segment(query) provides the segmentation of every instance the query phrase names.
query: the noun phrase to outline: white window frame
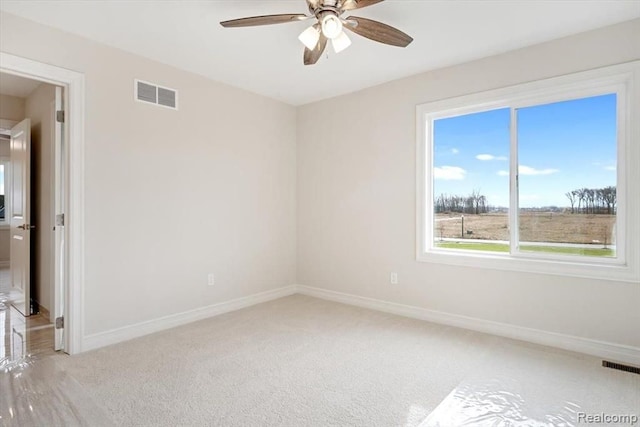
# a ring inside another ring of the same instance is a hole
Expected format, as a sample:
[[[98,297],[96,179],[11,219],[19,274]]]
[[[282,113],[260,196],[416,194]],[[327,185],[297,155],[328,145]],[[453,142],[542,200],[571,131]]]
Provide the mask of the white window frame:
[[[518,271],[629,282],[640,282],[640,185],[634,184],[640,181],[640,120],[631,120],[640,116],[640,60],[627,63],[454,98],[417,105],[416,130],[417,176],[416,249],[418,261],[503,270]],[[616,92],[618,112],[617,179],[616,258],[579,257],[567,255],[520,252],[516,250],[518,245],[517,154],[517,123],[515,115],[518,108],[601,95]],[[501,108],[511,108],[510,203],[509,217],[510,229],[510,253],[506,254],[454,249],[438,248],[434,247],[433,172],[433,141],[432,124],[434,120]]]

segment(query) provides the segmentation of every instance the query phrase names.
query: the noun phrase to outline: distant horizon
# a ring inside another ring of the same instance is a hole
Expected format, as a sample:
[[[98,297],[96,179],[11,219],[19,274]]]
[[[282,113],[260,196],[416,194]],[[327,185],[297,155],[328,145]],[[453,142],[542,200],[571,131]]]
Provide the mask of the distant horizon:
[[[570,205],[566,206],[551,205],[547,206],[529,206],[525,207],[523,206],[519,206],[519,209],[533,210],[537,209],[554,208],[556,209],[571,210],[571,206]],[[489,205],[489,212],[490,214],[492,210],[509,210],[509,206],[497,206]],[[582,214],[582,212],[576,212],[576,214]]]
[[[569,203],[563,205],[545,205],[525,206],[519,205],[518,207],[521,209],[536,209],[551,208],[566,209],[571,210],[572,208],[571,204]],[[495,205],[491,204],[490,200],[487,197],[487,203],[486,205],[489,210],[493,210],[497,209],[508,210],[510,206]],[[470,194],[455,194],[442,193],[438,194],[434,194],[434,205],[436,199],[443,194],[451,196],[461,196],[468,197]],[[576,202],[573,207],[577,210],[578,206]]]
[[[564,207],[571,209],[571,205],[565,193],[581,188],[603,188],[617,185],[617,100],[615,94],[603,95],[518,109],[519,202],[521,208]],[[498,207],[509,207],[509,170],[511,113],[509,107],[494,110],[435,120],[434,125],[434,196],[445,194],[465,195],[478,190],[487,197],[487,204]]]

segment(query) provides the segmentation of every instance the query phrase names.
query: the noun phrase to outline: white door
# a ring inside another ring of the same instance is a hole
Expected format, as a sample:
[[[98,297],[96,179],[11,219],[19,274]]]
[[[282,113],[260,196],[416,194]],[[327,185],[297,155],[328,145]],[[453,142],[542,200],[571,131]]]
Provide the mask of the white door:
[[[11,175],[9,192],[11,200],[9,216],[10,226],[10,265],[12,289],[10,298],[13,305],[25,316],[30,316],[30,231],[31,227],[30,222],[30,158],[31,154],[30,133],[30,119],[25,119],[14,127],[11,131],[10,151],[11,161]]]
[[[53,267],[54,289],[54,318],[56,319],[64,317],[65,308],[64,303],[65,299],[64,254],[64,247],[65,243],[64,234],[64,203],[65,197],[63,184],[65,179],[64,172],[65,153],[64,124],[62,118],[58,118],[56,113],[63,110],[62,87],[56,87],[56,93],[55,102],[51,117],[54,131],[53,139],[54,145],[54,162],[52,170],[54,175],[53,206],[55,216],[54,221],[54,256]],[[54,346],[55,350],[64,350],[64,329],[61,325],[56,325]]]

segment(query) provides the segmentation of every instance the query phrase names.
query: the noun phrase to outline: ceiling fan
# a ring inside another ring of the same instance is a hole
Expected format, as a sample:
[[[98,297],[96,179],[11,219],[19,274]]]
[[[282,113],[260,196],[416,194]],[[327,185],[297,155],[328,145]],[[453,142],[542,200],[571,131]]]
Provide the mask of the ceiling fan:
[[[393,27],[373,20],[355,16],[341,17],[344,13],[376,4],[385,0],[306,0],[311,15],[299,14],[282,14],[250,17],[224,21],[219,24],[226,28],[268,25],[302,21],[315,18],[316,22],[300,34],[299,39],[305,46],[303,59],[305,65],[312,65],[317,62],[325,50],[328,40],[331,40],[334,50],[337,54],[350,46],[351,41],[343,29],[349,30],[361,36],[378,42],[400,47],[406,47],[413,41],[412,37]]]

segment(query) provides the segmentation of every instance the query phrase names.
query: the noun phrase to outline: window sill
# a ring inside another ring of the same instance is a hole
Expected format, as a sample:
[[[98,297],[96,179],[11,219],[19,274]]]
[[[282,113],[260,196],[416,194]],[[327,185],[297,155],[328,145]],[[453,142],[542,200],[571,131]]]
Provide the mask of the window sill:
[[[572,277],[636,283],[640,282],[640,271],[628,265],[618,264],[602,264],[579,262],[573,262],[562,260],[550,260],[523,258],[507,254],[480,253],[456,251],[456,253],[435,250],[422,253],[417,256],[417,261],[421,262],[442,264],[478,268],[554,275]]]

